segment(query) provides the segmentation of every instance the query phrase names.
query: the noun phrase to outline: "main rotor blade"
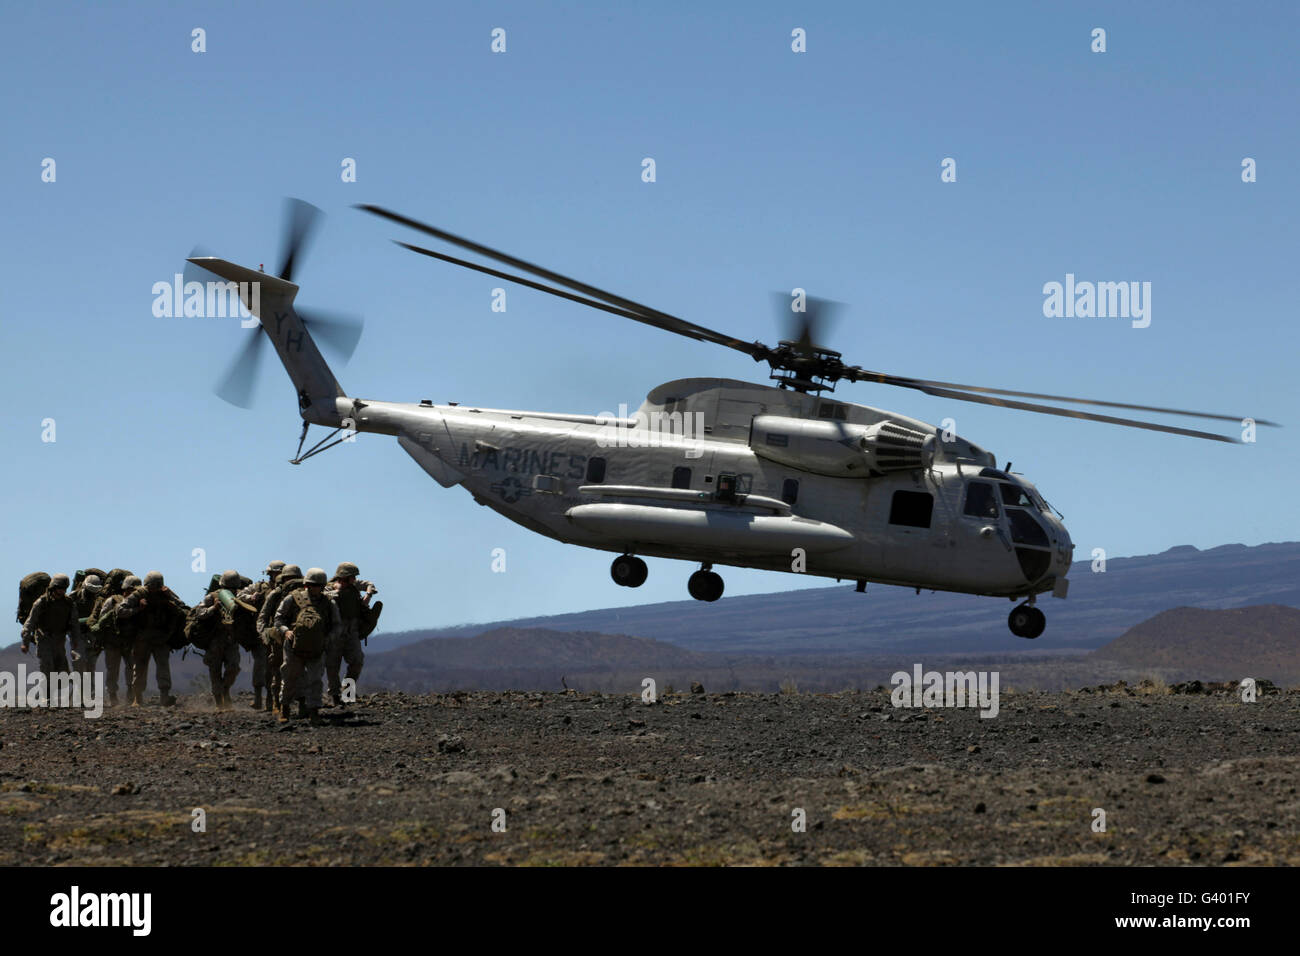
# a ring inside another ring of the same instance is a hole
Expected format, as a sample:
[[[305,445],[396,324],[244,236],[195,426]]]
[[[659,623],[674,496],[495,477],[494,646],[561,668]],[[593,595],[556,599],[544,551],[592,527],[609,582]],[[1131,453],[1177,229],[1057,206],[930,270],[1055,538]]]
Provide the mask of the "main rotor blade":
[[[1091,413],[1073,409],[1066,409],[974,394],[969,394],[942,388],[931,387],[918,381],[894,380],[887,383],[915,389],[934,396],[969,402],[1118,425],[1228,443],[1239,443],[1237,439],[1216,434],[1178,427]],[[867,380],[893,379],[878,373],[867,373]],[[845,377],[858,378],[857,370],[851,370]],[[880,375],[880,379],[869,377]]]
[[[805,356],[812,356],[816,350],[825,348],[822,344],[836,312],[844,305],[840,302],[804,295],[803,302],[803,311],[794,311],[795,300],[784,292],[773,292],[772,296],[778,311],[782,316],[785,329],[785,340],[791,342],[798,353]]]
[[[574,290],[589,298],[571,300],[591,305],[591,299],[599,299],[639,316],[638,321],[697,340],[711,342],[735,349],[757,358],[765,357],[772,350],[758,342],[749,343],[657,310],[467,239],[374,205],[365,204],[355,207],[395,222],[404,225],[460,247]],[[480,271],[486,270],[464,261],[398,242],[414,251]],[[500,275],[511,281],[522,281],[516,276]]]
[[[364,320],[358,316],[342,313],[295,307],[298,314],[314,339],[330,348],[346,363],[356,349],[364,327]]]
[[[926,386],[972,392],[1020,397],[1134,410],[1226,421],[1241,422],[1245,416],[1235,416],[1178,409],[1045,394],[917,379],[855,369],[852,377],[857,380],[912,387]],[[1281,427],[1276,423],[1265,420],[1251,419],[1258,425]]]
[[[317,207],[298,199],[286,199],[286,225],[282,245],[281,264],[278,275],[286,281],[293,281],[295,265],[300,259],[310,239],[321,212]]]
[[[247,339],[225,372],[214,390],[219,397],[232,404],[244,408],[251,407],[258,371],[263,353],[262,346],[265,338],[262,327],[258,327],[246,331]]]
[[[657,323],[651,320],[647,316],[546,285],[542,283],[485,266],[394,239],[394,243],[416,253],[519,284],[562,298],[630,319],[659,327]]]

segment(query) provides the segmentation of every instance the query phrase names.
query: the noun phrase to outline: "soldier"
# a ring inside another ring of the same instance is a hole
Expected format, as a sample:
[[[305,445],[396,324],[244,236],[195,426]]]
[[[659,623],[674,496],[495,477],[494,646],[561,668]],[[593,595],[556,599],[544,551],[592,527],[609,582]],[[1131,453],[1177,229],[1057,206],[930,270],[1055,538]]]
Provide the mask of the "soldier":
[[[241,646],[247,646],[253,658],[252,679],[254,696],[252,708],[272,710],[272,693],[267,687],[269,647],[260,639],[261,629],[257,622],[261,620],[261,611],[270,592],[274,589],[278,577],[286,563],[276,560],[268,563],[265,572],[268,579],[253,583],[238,594],[239,599],[255,608],[257,613],[253,626],[255,640],[250,645],[241,640]],[[272,682],[278,686],[279,676],[277,672],[272,675]],[[265,705],[263,705],[263,693],[265,689]]]
[[[83,577],[80,585],[72,592],[71,597],[76,606],[81,634],[71,647],[71,655],[74,669],[79,673],[94,671],[93,657],[97,655],[91,649],[92,638],[88,626],[88,620],[97,601],[103,585],[102,579],[93,569]]]
[[[41,674],[45,675],[47,694],[52,691],[51,675],[56,672],[67,672],[69,668],[64,643],[65,635],[71,636],[74,646],[80,643],[80,631],[76,603],[66,594],[71,579],[65,574],[59,573],[52,576],[47,590],[32,607],[21,634],[21,652],[27,653],[30,643],[35,639]]]
[[[359,680],[364,659],[361,641],[361,633],[365,617],[369,614],[371,596],[378,592],[376,586],[368,581],[358,580],[359,568],[351,562],[339,563],[327,595],[336,602],[342,622],[342,631],[338,639],[331,642],[326,651],[325,666],[332,706],[342,706],[340,670],[342,660],[348,661],[347,677],[355,682]]]
[[[128,593],[141,586],[141,579],[131,574],[121,580],[119,586],[110,574],[109,584],[104,587],[89,617],[88,626],[91,633],[89,669],[95,670],[100,652],[104,653],[106,670],[106,682],[110,706],[117,706],[119,701],[118,692],[119,669],[123,672],[129,697],[133,680],[132,650],[134,630],[127,622],[118,623],[116,611]]]
[[[133,672],[129,695],[131,706],[141,706],[146,685],[149,659],[153,657],[162,706],[173,706],[177,699],[170,694],[172,683],[169,658],[171,651],[169,640],[173,632],[180,626],[189,608],[165,585],[163,575],[156,570],[146,573],[143,585],[133,590],[117,608],[116,616],[118,621],[131,621],[135,628],[132,655]]]
[[[283,633],[275,622],[275,616],[281,602],[290,591],[302,586],[302,571],[298,565],[285,565],[280,569],[275,585],[267,594],[258,615],[258,632],[267,650],[267,665],[269,710],[278,715],[282,708],[281,691],[282,687],[283,651]]]
[[[321,684],[324,653],[330,642],[338,640],[342,625],[337,605],[323,594],[327,579],[323,569],[311,568],[304,577],[305,587],[290,592],[282,600],[275,616],[276,624],[284,629],[284,661],[282,675],[282,705],[278,720],[283,723],[289,719],[287,712],[290,702],[296,699],[300,687],[305,683],[304,692],[307,714],[313,724],[320,724]]]
[[[231,705],[230,690],[240,669],[239,648],[233,631],[231,610],[224,607],[217,593],[215,589],[206,595],[195,615],[200,626],[213,629],[202,659],[209,669],[211,692],[218,709],[228,709]],[[241,576],[235,570],[227,570],[220,576],[219,589],[232,592],[240,588]]]

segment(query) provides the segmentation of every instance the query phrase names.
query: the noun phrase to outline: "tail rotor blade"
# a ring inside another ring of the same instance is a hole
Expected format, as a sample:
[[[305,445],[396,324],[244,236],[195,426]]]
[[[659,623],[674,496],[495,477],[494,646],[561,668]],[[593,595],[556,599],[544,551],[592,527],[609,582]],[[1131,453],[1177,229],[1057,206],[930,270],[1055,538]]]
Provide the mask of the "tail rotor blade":
[[[251,408],[259,368],[264,351],[263,346],[265,337],[261,326],[245,331],[246,341],[219,381],[214,390],[219,397],[233,405],[244,408]]]
[[[297,312],[315,341],[328,346],[345,364],[356,349],[364,327],[364,319],[356,315],[298,308]]]
[[[279,271],[280,278],[292,282],[296,265],[299,264],[309,242],[321,213],[317,207],[298,199],[287,199],[286,204],[286,224],[282,247],[281,265]]]

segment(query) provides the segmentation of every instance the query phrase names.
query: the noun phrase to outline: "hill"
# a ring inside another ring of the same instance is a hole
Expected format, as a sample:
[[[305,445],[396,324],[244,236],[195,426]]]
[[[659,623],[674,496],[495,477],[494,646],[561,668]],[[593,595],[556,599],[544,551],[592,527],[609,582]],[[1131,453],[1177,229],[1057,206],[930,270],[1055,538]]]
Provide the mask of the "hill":
[[[1239,680],[1245,676],[1267,679],[1285,687],[1300,683],[1300,610],[1279,604],[1219,610],[1180,607],[1165,611],[1136,626],[1111,643],[1093,653],[1093,657],[1129,667],[1160,672],[1168,680]]]

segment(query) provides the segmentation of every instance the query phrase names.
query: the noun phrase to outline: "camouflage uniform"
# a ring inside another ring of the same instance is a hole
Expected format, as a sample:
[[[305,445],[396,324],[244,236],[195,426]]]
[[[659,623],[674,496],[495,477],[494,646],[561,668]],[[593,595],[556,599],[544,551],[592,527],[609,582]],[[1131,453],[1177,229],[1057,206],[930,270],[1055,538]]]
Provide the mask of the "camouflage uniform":
[[[48,590],[34,603],[22,631],[21,649],[25,654],[31,642],[35,639],[41,674],[45,674],[47,691],[52,687],[50,679],[54,672],[69,672],[64,636],[70,636],[75,647],[81,639],[76,603],[65,593],[70,581],[66,574],[55,574],[51,579]]]
[[[252,678],[254,695],[253,708],[272,710],[272,691],[267,687],[269,647],[261,639],[261,611],[270,592],[274,589],[276,580],[280,572],[285,566],[285,562],[276,560],[269,563],[265,572],[268,576],[267,580],[256,582],[239,592],[238,599],[257,608],[257,621],[254,625],[258,638],[251,650],[253,661]],[[278,673],[271,676],[273,683],[278,684]],[[265,705],[263,705],[263,693],[265,689]]]
[[[161,704],[165,706],[175,704],[176,700],[170,693],[172,687],[169,638],[172,632],[177,626],[176,615],[184,616],[188,610],[176,595],[164,586],[162,574],[152,570],[146,575],[144,586],[137,588],[122,601],[117,610],[118,621],[132,621],[135,628],[135,635],[132,648],[132,680],[128,697],[133,707],[142,705],[146,685],[149,660],[153,657]]]
[[[285,565],[277,577],[276,586],[271,589],[264,600],[258,616],[258,631],[267,650],[268,696],[270,700],[270,711],[279,712],[283,704],[281,699],[283,662],[283,633],[275,621],[275,615],[284,597],[292,590],[302,585],[302,571],[298,565]]]
[[[224,608],[215,592],[210,591],[195,614],[196,620],[213,628],[203,660],[209,669],[211,693],[219,709],[230,708],[230,689],[233,685],[240,669],[239,646],[235,638],[229,613]],[[232,592],[240,587],[240,578],[237,572],[230,569],[221,575],[220,588]]]
[[[371,595],[378,592],[371,582],[355,579],[360,571],[355,564],[344,562],[339,565],[327,595],[333,599],[338,609],[342,623],[342,629],[337,639],[331,641],[326,650],[325,667],[332,705],[342,705],[340,669],[342,660],[348,661],[347,677],[355,681],[359,680],[364,660],[360,633],[363,615],[368,611]]]
[[[283,722],[288,719],[287,709],[290,702],[297,698],[300,686],[303,688],[307,712],[314,724],[319,722],[318,711],[321,704],[321,682],[323,671],[324,652],[311,658],[300,656],[295,649],[295,638],[288,636],[301,609],[295,595],[291,593],[282,599],[275,615],[275,623],[285,630],[284,661],[282,672],[282,686],[283,704],[279,719]],[[325,571],[313,567],[303,578],[311,606],[323,617],[325,627],[324,646],[328,647],[331,641],[337,640],[342,627],[341,619],[336,604],[325,596],[323,589],[326,582]],[[312,592],[318,584],[320,589]]]
[[[105,657],[106,683],[110,705],[115,707],[118,703],[119,669],[123,672],[129,696],[133,678],[133,667],[131,654],[133,631],[126,622],[117,623],[116,613],[118,606],[125,600],[126,594],[121,592],[109,593],[111,584],[97,599],[88,621],[91,632],[89,665],[91,672],[95,669],[101,651]],[[122,582],[123,590],[128,592],[141,586],[141,580],[132,574]]]
[[[71,646],[72,667],[79,673],[94,671],[94,653],[90,647],[91,637],[87,626],[80,624],[88,621],[102,589],[102,578],[95,573],[87,573],[80,585],[70,596],[77,607],[80,635]]]

